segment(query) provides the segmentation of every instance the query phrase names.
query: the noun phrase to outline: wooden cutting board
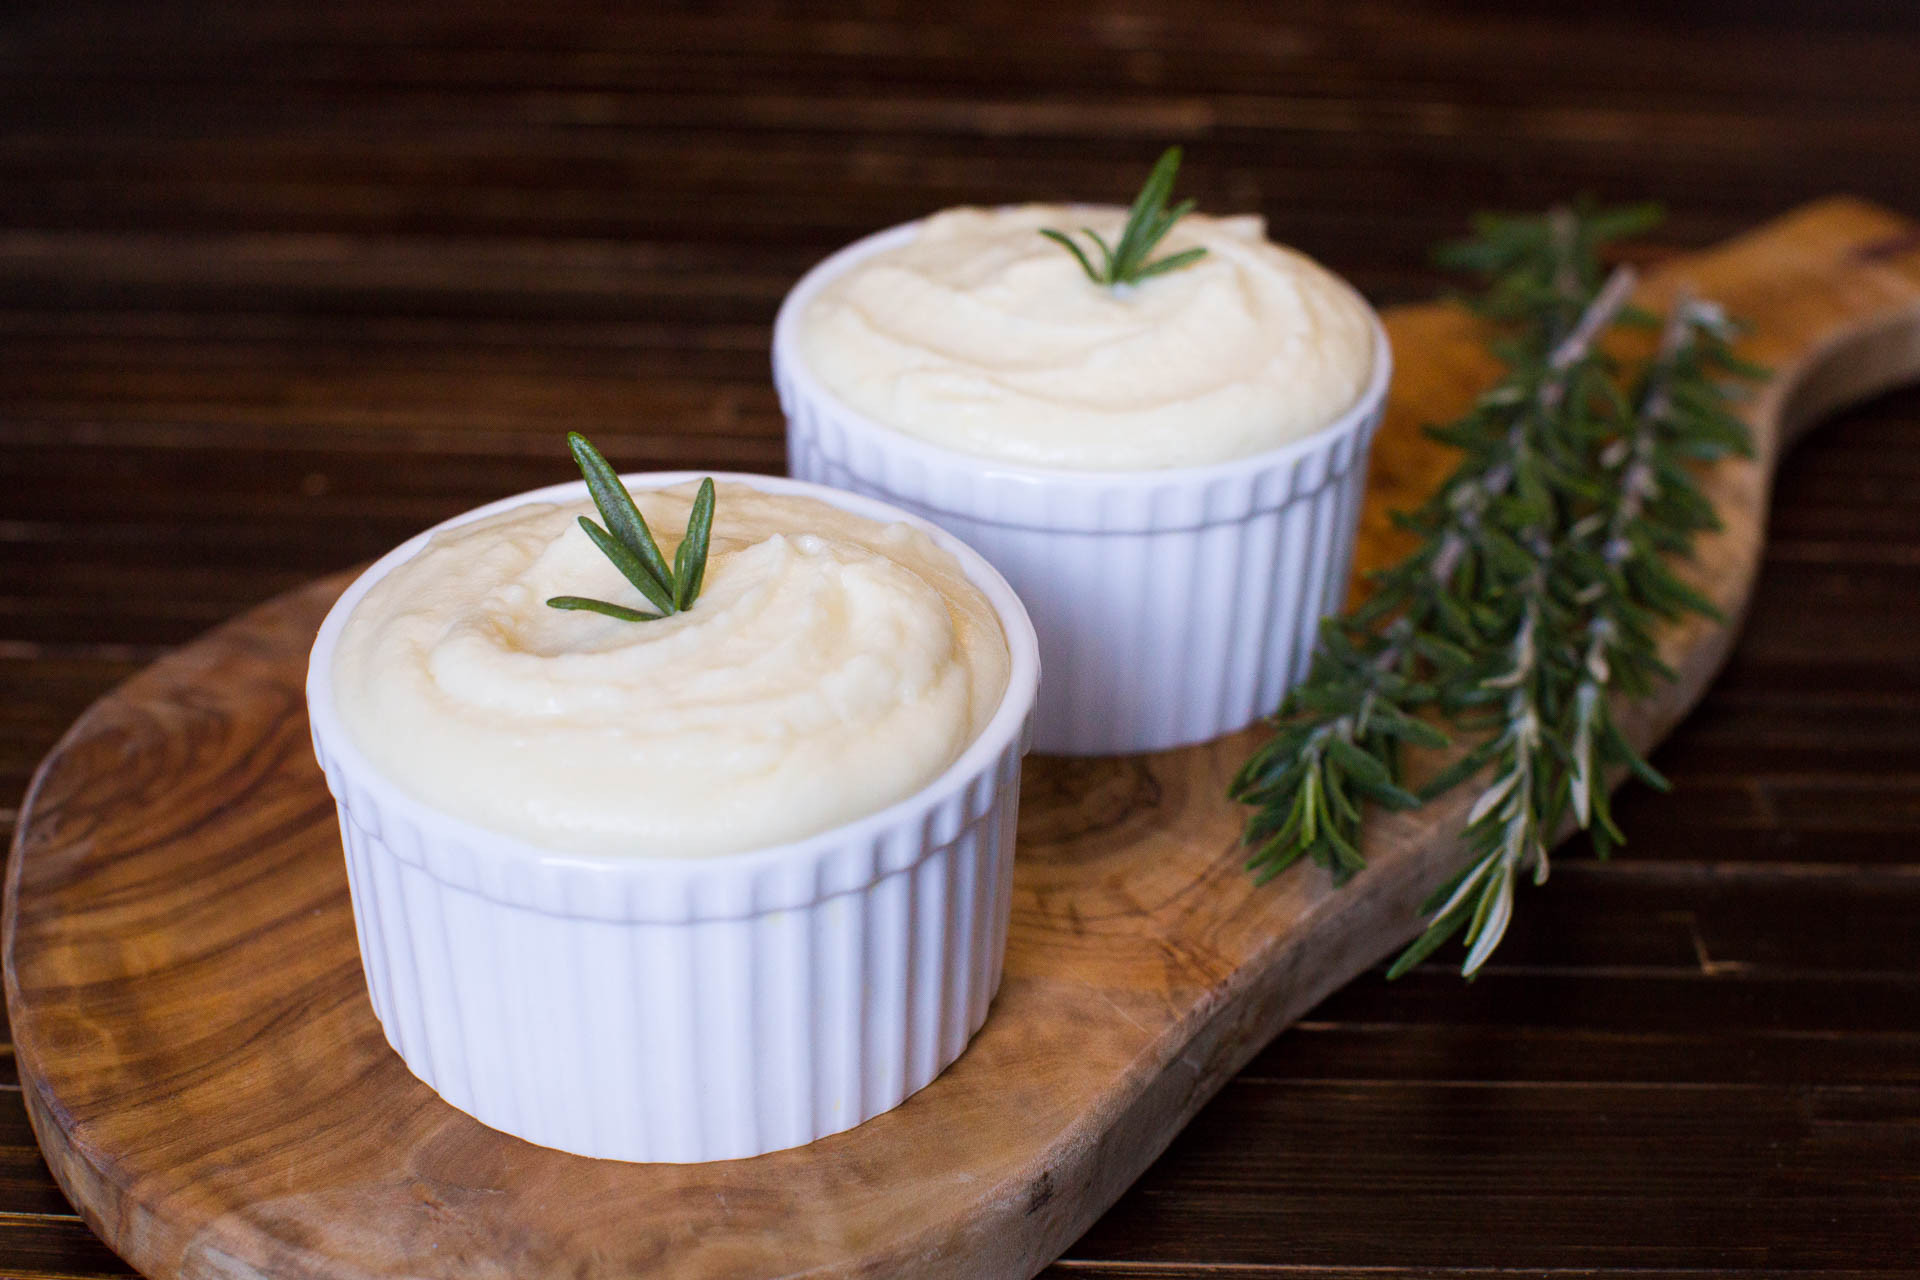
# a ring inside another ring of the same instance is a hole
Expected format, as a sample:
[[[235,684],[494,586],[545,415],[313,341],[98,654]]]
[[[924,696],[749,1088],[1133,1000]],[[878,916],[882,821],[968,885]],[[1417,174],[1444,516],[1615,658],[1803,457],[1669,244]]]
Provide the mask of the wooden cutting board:
[[[384,1044],[362,984],[333,808],[309,749],[301,686],[316,624],[347,579],[338,576],[266,604],[157,663],[90,708],[43,765],[20,817],[5,891],[4,980],[24,1095],[47,1162],[88,1223],[150,1277],[725,1277],[784,1276],[1027,1277],[1044,1266],[1122,1192],[1206,1100],[1280,1028],[1413,935],[1418,902],[1455,867],[1464,797],[1369,824],[1366,873],[1338,892],[1312,867],[1257,889],[1244,874],[1225,783],[1258,735],[1143,759],[1028,761],[1006,980],[987,1025],[958,1065],[896,1111],[810,1147],[727,1164],[654,1167],[582,1160],[500,1136],[438,1101]],[[1760,457],[1717,466],[1708,481],[1727,528],[1704,540],[1691,577],[1737,621],[1754,581],[1773,466],[1794,432],[1829,410],[1920,374],[1920,226],[1860,203],[1838,199],[1806,208],[1717,250],[1668,262],[1643,291],[1656,306],[1682,282],[1752,322],[1746,351],[1778,374],[1750,409]],[[1426,306],[1389,314],[1399,370],[1376,455],[1359,560],[1369,568],[1401,551],[1383,513],[1423,496],[1450,463],[1417,427],[1452,415],[1495,374],[1463,314]],[[1655,743],[1696,700],[1730,648],[1734,628],[1694,621],[1664,637],[1678,683],[1630,717],[1633,738]]]

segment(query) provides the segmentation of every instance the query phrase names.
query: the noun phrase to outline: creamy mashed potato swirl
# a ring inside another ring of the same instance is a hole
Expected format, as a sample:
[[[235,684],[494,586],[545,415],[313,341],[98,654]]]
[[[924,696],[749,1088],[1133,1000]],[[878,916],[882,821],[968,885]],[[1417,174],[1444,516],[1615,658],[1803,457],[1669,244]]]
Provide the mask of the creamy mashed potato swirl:
[[[721,483],[704,589],[691,610],[637,624],[545,606],[551,595],[583,595],[648,608],[576,524],[592,504],[527,504],[438,533],[421,552],[380,580],[356,606],[341,636],[333,670],[337,705],[346,729],[371,762],[420,799],[476,824],[564,851],[645,856],[714,856],[802,838],[902,800],[941,773],[991,720],[1009,681],[1009,652],[993,608],[949,553],[909,525],[882,525],[814,500]],[[634,495],[670,561],[695,491],[690,485]]]
[[[1307,257],[1266,241],[1261,218],[1187,216],[1158,244],[1154,259],[1199,246],[1209,252],[1195,264],[1116,290],[1092,284],[1069,254],[1037,230],[1090,227],[1115,244],[1126,219],[1123,209],[1023,205],[1004,209],[955,208],[925,220],[910,241],[868,256],[829,280],[802,314],[798,338],[803,358],[824,385],[857,410],[886,426],[962,452],[1028,465],[1089,470],[1162,468],[1221,462],[1277,447],[1328,425],[1359,400],[1372,370],[1374,336],[1369,309],[1351,287]]]

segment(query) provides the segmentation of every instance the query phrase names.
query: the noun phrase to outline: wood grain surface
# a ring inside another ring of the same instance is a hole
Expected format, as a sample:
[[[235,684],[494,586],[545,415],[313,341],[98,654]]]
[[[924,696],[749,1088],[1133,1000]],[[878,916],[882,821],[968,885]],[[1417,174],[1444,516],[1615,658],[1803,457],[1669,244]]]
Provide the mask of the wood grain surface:
[[[1479,207],[1537,209],[1577,192],[1666,201],[1672,218],[1635,256],[1654,263],[1836,189],[1920,212],[1920,16],[1884,0],[1557,7],[1416,0],[1274,6],[1222,0],[807,6],[309,0],[25,0],[0,12],[0,825],[40,759],[91,700],[205,628],[488,498],[554,479],[552,440],[580,425],[634,464],[779,469],[779,420],[764,361],[774,304],[806,264],[861,233],[961,200],[1124,197],[1160,146],[1187,144],[1183,183],[1211,210],[1251,209],[1383,303],[1427,297],[1444,285],[1425,252]],[[1621,796],[1632,844],[1604,866],[1567,849],[1477,983],[1432,963],[1394,984],[1363,974],[1259,1053],[1049,1274],[1168,1280],[1349,1274],[1908,1274],[1919,1251],[1920,1103],[1920,393],[1904,391],[1828,424],[1783,467],[1753,611],[1724,675],[1656,757],[1677,793]],[[0,1053],[0,1276],[129,1276],[74,1212],[39,1162],[8,1056]]]
[[[1254,736],[1134,760],[1032,760],[1024,793],[1006,981],[986,1027],[956,1066],[897,1111],[807,1148],[712,1166],[652,1166],[581,1160],[496,1134],[437,1100],[390,1052],[365,999],[331,803],[307,747],[301,690],[312,633],[343,582],[333,577],[262,607],[140,673],[83,716],[39,774],[20,817],[3,918],[7,999],[26,1108],[54,1173],[83,1218],[150,1277],[579,1276],[911,1276],[1025,1280],[1079,1236],[1270,1036],[1417,930],[1416,904],[1459,864],[1454,842],[1468,795],[1370,822],[1363,841],[1370,868],[1342,891],[1305,865],[1263,888],[1244,875],[1226,783]],[[1778,373],[1750,409],[1758,457],[1716,466],[1703,479],[1726,527],[1703,540],[1688,573],[1731,620],[1743,616],[1762,548],[1769,479],[1789,432],[1836,406],[1920,375],[1920,226],[1855,202],[1831,200],[1715,251],[1669,262],[1648,285],[1650,302],[1680,287],[1720,300],[1754,326],[1746,350]],[[1491,374],[1480,336],[1460,312],[1428,307],[1388,315],[1399,363],[1359,557],[1364,569],[1393,551],[1382,513],[1421,497],[1447,459],[1421,441],[1420,422],[1461,410]],[[1666,635],[1662,653],[1679,678],[1629,717],[1634,737],[1650,746],[1698,699],[1732,643],[1733,626],[1696,620]]]

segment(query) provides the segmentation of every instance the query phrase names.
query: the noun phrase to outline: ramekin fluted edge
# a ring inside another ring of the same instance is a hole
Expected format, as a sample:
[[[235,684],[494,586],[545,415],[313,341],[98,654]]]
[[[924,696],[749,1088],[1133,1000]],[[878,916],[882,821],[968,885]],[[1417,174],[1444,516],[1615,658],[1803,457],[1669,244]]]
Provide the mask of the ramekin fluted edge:
[[[1373,435],[1383,418],[1392,356],[1384,327],[1372,310],[1373,364],[1363,395],[1341,417],[1309,436],[1249,457],[1203,466],[1120,471],[1087,471],[1025,466],[964,453],[897,431],[852,408],[818,379],[802,357],[799,330],[806,307],[827,283],[865,258],[912,238],[920,224],[909,222],[858,241],[817,264],[788,293],[775,322],[772,371],[786,421],[790,475],[894,503],[949,530],[982,554],[1011,581],[1033,617],[1045,673],[1034,714],[1034,749],[1062,755],[1126,754],[1189,745],[1236,731],[1277,708],[1286,690],[1306,673],[1319,621],[1344,603]]]
[[[621,858],[554,851],[479,827],[425,804],[373,767],[342,727],[333,701],[332,658],[347,617],[369,588],[440,529],[528,502],[582,499],[581,482],[520,494],[458,516],[394,549],[352,583],[324,620],[309,663],[307,693],[314,748],[337,804],[359,945],[372,1005],[389,1042],[412,1072],[448,1102],[486,1125],[529,1141],[582,1155],[636,1161],[693,1162],[755,1156],[840,1132],[894,1107],[951,1065],[983,1022],[1001,976],[1008,922],[1019,777],[1039,673],[1035,633],[1011,587],[984,560],[945,531],[873,499],[791,480],[721,473],[654,473],[625,477],[632,487],[663,487],[706,475],[827,502],[859,516],[918,525],[949,551],[994,607],[1011,653],[1009,688],[985,729],[951,766],[910,798],[794,843],[708,858]]]

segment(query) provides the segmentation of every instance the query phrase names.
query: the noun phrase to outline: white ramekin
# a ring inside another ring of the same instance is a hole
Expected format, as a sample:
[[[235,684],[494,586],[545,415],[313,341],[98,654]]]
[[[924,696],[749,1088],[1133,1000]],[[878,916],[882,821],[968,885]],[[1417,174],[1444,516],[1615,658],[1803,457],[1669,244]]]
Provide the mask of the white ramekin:
[[[925,527],[995,607],[1012,655],[1009,688],[988,726],[953,765],[915,795],[878,812],[793,844],[710,858],[620,858],[557,852],[475,826],[419,801],[372,766],[343,729],[333,701],[332,659],[347,615],[375,582],[422,547],[431,529],[386,555],[349,586],[323,623],[310,660],[307,694],[315,750],[338,806],[357,932],[372,1005],[389,1041],[413,1072],[448,1102],[491,1127],[538,1144],[592,1157],[676,1163],[738,1158],[807,1143],[892,1109],[954,1061],[983,1021],[1000,980],[1008,920],[1020,767],[1038,675],[1036,637],[1015,593],[985,561],[950,535],[875,500],[781,478],[711,473],[770,492],[813,497],[863,517]],[[460,516],[440,529],[523,503],[584,498],[579,482],[519,495]],[[628,476],[634,487],[670,486],[708,472]]]
[[[1135,471],[1083,471],[1023,466],[958,452],[894,430],[853,409],[819,380],[801,357],[800,330],[804,310],[827,283],[863,259],[912,238],[920,224],[912,222],[860,240],[818,264],[789,292],[778,314],[773,341],[773,373],[787,422],[788,470],[795,477],[881,498],[932,520],[978,550],[1006,576],[1027,606],[1039,636],[1044,677],[1034,715],[1034,749],[1053,755],[1123,754],[1182,746],[1231,733],[1276,710],[1285,691],[1306,673],[1320,619],[1344,605],[1371,441],[1384,413],[1392,360],[1385,329],[1370,309],[1375,337],[1372,374],[1358,403],[1322,431],[1273,450],[1220,464]]]

